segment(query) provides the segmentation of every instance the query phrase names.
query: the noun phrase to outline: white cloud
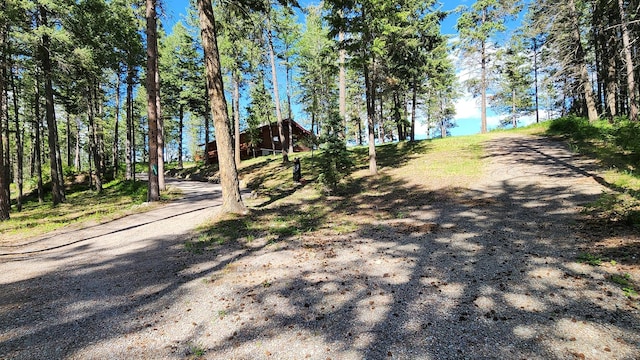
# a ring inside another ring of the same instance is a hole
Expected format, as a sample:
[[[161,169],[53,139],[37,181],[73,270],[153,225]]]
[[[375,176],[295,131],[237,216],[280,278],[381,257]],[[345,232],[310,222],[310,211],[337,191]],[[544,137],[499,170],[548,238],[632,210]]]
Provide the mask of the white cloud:
[[[456,114],[454,118],[457,120],[462,119],[466,119],[475,118],[480,119],[481,114],[480,107],[477,100],[468,95],[458,100],[455,104]]]

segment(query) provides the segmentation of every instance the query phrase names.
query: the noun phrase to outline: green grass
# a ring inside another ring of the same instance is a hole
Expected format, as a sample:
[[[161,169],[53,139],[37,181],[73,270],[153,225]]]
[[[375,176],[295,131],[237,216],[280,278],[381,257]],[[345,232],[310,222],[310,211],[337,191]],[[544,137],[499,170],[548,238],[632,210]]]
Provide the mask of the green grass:
[[[434,184],[445,182],[454,187],[465,186],[484,174],[483,158],[485,154],[482,143],[495,135],[472,136],[385,144],[376,147],[379,176],[368,176],[368,147],[356,147],[348,149],[355,164],[353,172],[339,185],[339,190],[328,195],[319,187],[313,185],[318,176],[317,153],[295,153],[301,160],[303,177],[307,185],[294,184],[292,177],[292,164],[284,164],[279,157],[264,157],[243,161],[239,170],[241,182],[253,191],[256,198],[246,201],[251,213],[243,217],[233,216],[221,218],[201,228],[197,236],[186,244],[187,250],[197,253],[213,250],[220,245],[235,241],[247,244],[261,238],[268,244],[275,244],[288,240],[296,241],[308,234],[338,235],[351,233],[361,228],[361,224],[383,218],[400,219],[410,215],[399,201],[408,201],[405,190],[412,187],[414,181],[423,181],[426,173]],[[431,197],[430,190],[424,189],[415,196]]]
[[[585,263],[592,266],[598,266],[602,265],[603,261],[601,258],[596,255],[595,255],[588,253],[582,253],[578,255],[577,260],[580,263]]]
[[[609,276],[609,280],[614,283],[620,286],[625,296],[630,297],[637,297],[638,295],[637,291],[636,291],[630,274],[625,273],[623,274],[613,274]]]
[[[51,202],[50,188],[45,193],[45,201],[41,205],[38,201],[36,192],[32,192],[24,198],[22,211],[18,213],[14,203],[9,221],[0,222],[0,233],[13,238],[26,238],[49,232],[66,226],[90,221],[99,222],[116,218],[137,211],[135,207],[146,201],[147,191],[147,183],[122,180],[116,180],[104,184],[102,193],[98,194],[89,187],[87,183],[79,183],[69,184],[66,189],[66,202],[53,206]],[[175,194],[165,193],[162,198],[166,200],[175,196]]]
[[[605,219],[615,222],[623,222],[636,227],[640,226],[640,167],[640,140],[640,124],[621,119],[616,119],[612,122],[602,120],[590,123],[585,118],[573,117],[565,117],[552,122],[547,132],[548,134],[565,138],[570,144],[572,150],[597,159],[604,168],[608,170],[602,174],[602,183],[612,191],[603,194],[601,198],[588,206],[587,210]]]

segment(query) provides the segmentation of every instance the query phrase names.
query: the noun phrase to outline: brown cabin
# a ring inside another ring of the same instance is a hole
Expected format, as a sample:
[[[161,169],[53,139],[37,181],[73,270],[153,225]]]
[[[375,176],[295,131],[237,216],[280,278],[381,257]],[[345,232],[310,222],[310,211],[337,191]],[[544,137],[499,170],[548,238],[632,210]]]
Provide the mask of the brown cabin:
[[[274,122],[269,125],[264,125],[258,128],[260,142],[253,147],[249,144],[249,135],[246,131],[240,134],[240,156],[242,160],[249,159],[254,157],[280,153],[282,152],[282,142],[280,141],[277,123]],[[291,120],[292,131],[293,135],[293,148],[294,152],[310,151],[309,143],[311,143],[312,133],[305,129],[295,121]],[[214,141],[207,144],[206,149],[207,159],[209,163],[217,163],[217,143]],[[285,138],[289,141],[289,124],[290,120],[286,119],[283,122],[283,130]]]

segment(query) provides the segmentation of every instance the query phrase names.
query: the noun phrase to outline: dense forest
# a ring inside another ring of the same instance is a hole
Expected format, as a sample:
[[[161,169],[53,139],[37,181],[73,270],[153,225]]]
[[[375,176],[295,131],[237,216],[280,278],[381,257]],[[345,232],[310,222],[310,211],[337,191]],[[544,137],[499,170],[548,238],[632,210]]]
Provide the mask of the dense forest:
[[[226,211],[242,212],[244,207],[238,193],[239,132],[253,134],[260,125],[278,123],[278,138],[285,139],[284,119],[295,119],[316,134],[319,143],[369,145],[369,172],[377,173],[376,144],[392,141],[415,141],[418,124],[427,125],[429,136],[446,136],[454,123],[456,101],[467,92],[478,98],[481,109],[481,132],[487,132],[487,109],[503,115],[504,126],[516,127],[524,116],[535,120],[572,113],[593,120],[605,118],[613,122],[638,121],[638,75],[640,25],[637,0],[569,0],[565,2],[483,0],[445,12],[436,0],[329,0],[303,8],[297,1],[246,0],[230,1],[192,0],[190,14],[167,30],[163,25],[165,4],[158,0],[3,0],[0,7],[0,220],[9,219],[11,211],[20,211],[24,189],[34,189],[42,203],[48,190],[54,205],[65,201],[65,175],[89,172],[92,186],[99,193],[106,179],[135,179],[137,163],[149,168],[149,201],[157,201],[164,186],[164,163],[202,160],[204,144],[216,138]],[[443,35],[441,24],[448,17],[457,19],[457,36]],[[283,144],[282,160],[287,162],[293,144]],[[17,194],[12,205],[11,186]]]

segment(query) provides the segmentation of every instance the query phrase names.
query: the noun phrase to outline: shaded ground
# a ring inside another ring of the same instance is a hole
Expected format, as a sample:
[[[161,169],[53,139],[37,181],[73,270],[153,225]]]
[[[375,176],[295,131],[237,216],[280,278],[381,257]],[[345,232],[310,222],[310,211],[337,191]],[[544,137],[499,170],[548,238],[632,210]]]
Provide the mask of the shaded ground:
[[[109,235],[74,232],[0,250],[0,359],[101,358],[320,359],[449,359],[470,358],[531,359],[636,359],[640,353],[640,316],[636,300],[625,297],[619,285],[608,280],[614,274],[629,273],[632,279],[640,278],[633,250],[616,249],[627,254],[614,264],[596,267],[576,262],[580,253],[593,249],[598,243],[612,241],[607,231],[591,232],[579,211],[584,204],[596,200],[609,186],[598,176],[594,163],[573,156],[561,143],[542,138],[508,136],[488,141],[487,177],[469,188],[431,185],[422,187],[389,178],[385,181],[362,180],[356,185],[365,190],[359,197],[331,199],[333,213],[310,213],[304,224],[311,229],[272,237],[250,236],[198,253],[185,251],[184,240],[192,238],[192,226],[214,211],[215,200],[195,192],[169,214],[148,214],[100,229]],[[311,199],[284,207],[260,206],[260,212],[295,212],[325,200]],[[616,233],[625,247],[637,240],[627,233]]]

